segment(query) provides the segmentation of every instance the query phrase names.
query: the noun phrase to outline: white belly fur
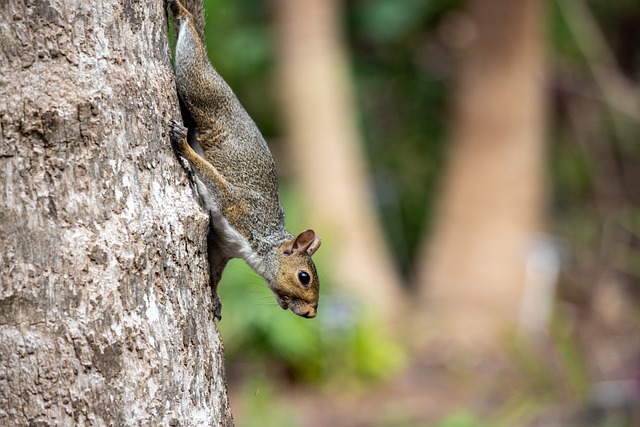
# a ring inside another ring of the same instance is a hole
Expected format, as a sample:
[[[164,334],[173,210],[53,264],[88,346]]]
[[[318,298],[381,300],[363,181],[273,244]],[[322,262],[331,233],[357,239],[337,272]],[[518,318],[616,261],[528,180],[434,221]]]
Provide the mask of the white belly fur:
[[[200,178],[196,175],[194,175],[198,190],[203,200],[206,209],[210,212],[212,224],[222,241],[218,242],[220,248],[224,251],[227,256],[244,259],[252,269],[265,278],[267,273],[262,258],[256,254],[249,243],[228,221],[222,214],[216,201]]]

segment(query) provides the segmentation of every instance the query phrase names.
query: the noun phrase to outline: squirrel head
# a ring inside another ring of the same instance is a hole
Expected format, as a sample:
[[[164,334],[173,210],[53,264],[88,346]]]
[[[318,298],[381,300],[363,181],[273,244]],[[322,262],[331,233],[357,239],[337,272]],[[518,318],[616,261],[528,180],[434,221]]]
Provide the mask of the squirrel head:
[[[314,231],[309,229],[277,247],[278,269],[274,279],[269,285],[279,305],[284,309],[288,308],[298,316],[309,318],[315,317],[318,305],[319,293],[319,281],[314,262],[310,258],[320,246],[321,241]]]

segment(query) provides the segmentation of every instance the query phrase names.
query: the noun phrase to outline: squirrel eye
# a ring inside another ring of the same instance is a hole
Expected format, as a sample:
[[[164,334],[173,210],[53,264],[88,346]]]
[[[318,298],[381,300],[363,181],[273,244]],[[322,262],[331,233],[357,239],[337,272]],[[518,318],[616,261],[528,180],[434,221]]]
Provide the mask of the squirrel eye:
[[[304,285],[305,285],[309,284],[310,280],[311,279],[309,274],[308,273],[304,271],[300,271],[298,274],[298,280]]]

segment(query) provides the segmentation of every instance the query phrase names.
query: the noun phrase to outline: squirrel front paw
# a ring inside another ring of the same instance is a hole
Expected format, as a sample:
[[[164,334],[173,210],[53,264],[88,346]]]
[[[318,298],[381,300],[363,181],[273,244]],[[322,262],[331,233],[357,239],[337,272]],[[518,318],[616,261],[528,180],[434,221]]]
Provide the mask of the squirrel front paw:
[[[172,120],[170,124],[170,140],[173,148],[179,156],[184,157],[185,145],[188,144],[187,139],[187,128],[181,124],[174,120]]]
[[[219,321],[221,321],[222,317],[221,310],[222,312],[222,305],[221,301],[217,293],[214,295],[213,304],[213,313],[215,318]]]
[[[172,140],[181,141],[185,138],[187,137],[187,128],[185,127],[180,123],[175,120],[172,120],[170,124],[171,136]]]

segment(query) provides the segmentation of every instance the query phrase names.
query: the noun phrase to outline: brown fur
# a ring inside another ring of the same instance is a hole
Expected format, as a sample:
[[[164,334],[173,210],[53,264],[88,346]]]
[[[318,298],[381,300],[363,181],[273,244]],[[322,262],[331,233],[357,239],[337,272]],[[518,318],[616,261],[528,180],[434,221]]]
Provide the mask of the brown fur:
[[[198,8],[187,10],[178,0],[169,0],[169,5],[178,24],[175,65],[177,87],[189,128],[188,132],[175,122],[172,126],[172,140],[177,152],[191,164],[207,207],[212,213],[212,231],[209,245],[218,253],[210,254],[212,288],[215,295],[222,270],[230,257],[242,257],[265,278],[282,308],[289,308],[300,316],[315,317],[319,293],[319,282],[315,266],[311,257],[320,244],[320,240],[311,229],[294,238],[285,228],[284,213],[279,200],[277,175],[274,160],[261,134],[230,88],[209,62],[203,37],[202,2],[198,0],[185,1],[185,6]],[[312,278],[306,285],[300,281],[300,271],[309,274]],[[198,144],[202,149],[201,156],[188,143]]]

